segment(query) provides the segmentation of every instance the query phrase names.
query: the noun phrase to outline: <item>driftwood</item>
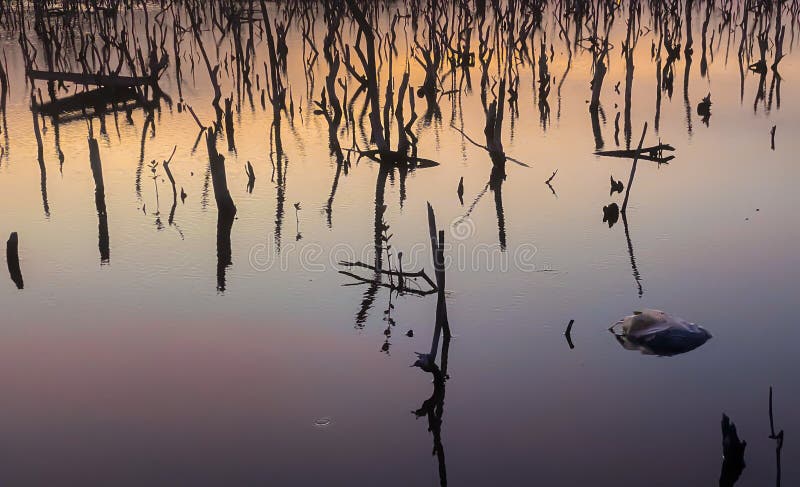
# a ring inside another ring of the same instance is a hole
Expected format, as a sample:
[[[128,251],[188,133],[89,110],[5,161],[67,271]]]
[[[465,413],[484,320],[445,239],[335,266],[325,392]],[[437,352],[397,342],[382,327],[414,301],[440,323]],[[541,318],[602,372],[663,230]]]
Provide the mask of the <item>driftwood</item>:
[[[36,80],[49,81],[61,83],[66,82],[82,85],[90,85],[110,87],[136,87],[153,85],[154,81],[151,77],[126,76],[116,75],[89,74],[70,72],[58,72],[34,70],[30,70],[28,74],[31,79]]]
[[[656,162],[660,164],[669,162],[676,157],[673,155],[663,156],[663,151],[673,151],[676,149],[668,144],[663,144],[659,144],[654,146],[633,150],[622,150],[596,151],[595,155],[607,157],[626,158],[633,158],[638,157],[638,159]]]
[[[125,104],[128,102],[138,100],[138,95],[133,89],[126,87],[111,86],[109,87],[103,87],[75,94],[64,98],[38,104],[33,104],[32,110],[52,116],[72,112],[82,112],[87,109],[91,109],[98,113],[104,112],[109,105],[119,107],[120,104]]]
[[[24,285],[19,262],[18,249],[18,236],[17,232],[12,232],[7,242],[7,248],[6,250],[8,267],[11,279],[16,285],[18,289],[23,289]]]
[[[431,232],[432,251],[434,259],[435,275],[435,283],[426,273],[424,269],[414,272],[405,272],[402,268],[402,252],[398,256],[398,267],[395,271],[390,266],[388,270],[379,265],[371,265],[358,261],[354,262],[344,261],[339,262],[340,266],[351,268],[363,268],[374,272],[374,277],[370,278],[361,277],[347,270],[339,270],[339,273],[352,278],[358,282],[354,284],[369,284],[374,287],[384,287],[390,290],[423,296],[438,293],[441,303],[437,304],[437,323],[447,321],[443,290],[445,285],[443,260],[444,234],[442,230],[437,238],[435,234],[435,219],[432,208],[428,204],[429,227]],[[429,289],[409,288],[405,281],[409,278],[413,279],[420,278],[427,283]],[[387,275],[389,282],[383,282],[382,277]],[[449,327],[445,326],[447,330],[445,334],[449,337]],[[439,311],[440,307],[444,311]],[[444,313],[442,317],[438,315]]]
[[[419,169],[435,167],[441,164],[430,159],[405,155],[399,152],[391,151],[369,150],[359,150],[343,148],[342,150],[350,152],[355,152],[360,158],[365,157],[376,162],[392,166],[412,169],[413,168]]]
[[[436,285],[423,270],[415,272],[408,272],[379,269],[363,262],[349,262],[343,261],[338,264],[345,267],[356,267],[368,269],[374,272],[379,276],[384,275],[392,277],[398,277],[397,282],[391,280],[387,283],[375,278],[371,279],[362,277],[352,272],[344,270],[338,270],[340,274],[347,276],[357,281],[355,284],[369,284],[387,288],[391,290],[421,296],[425,296],[438,292]],[[423,279],[430,287],[429,289],[420,289],[410,288],[404,281],[409,278],[414,279],[419,278]]]

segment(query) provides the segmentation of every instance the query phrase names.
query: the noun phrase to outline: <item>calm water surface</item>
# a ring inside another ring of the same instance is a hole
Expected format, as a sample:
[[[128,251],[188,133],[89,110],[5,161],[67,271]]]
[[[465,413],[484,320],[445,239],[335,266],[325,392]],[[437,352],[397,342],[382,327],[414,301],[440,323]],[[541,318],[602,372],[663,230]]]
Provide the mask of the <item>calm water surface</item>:
[[[7,278],[0,283],[0,446],[4,485],[439,485],[445,472],[449,485],[717,485],[722,463],[721,414],[729,414],[747,445],[739,486],[771,486],[776,480],[775,441],[769,438],[768,391],[773,386],[775,426],[787,435],[782,452],[782,485],[800,485],[800,435],[796,307],[800,275],[798,197],[800,138],[800,75],[793,24],[788,14],[779,92],[768,70],[764,98],[758,99],[759,75],[738,69],[739,30],[721,29],[719,7],[712,12],[706,74],[699,73],[705,1],[693,5],[694,56],[675,60],[673,95],[659,87],[650,10],[644,5],[630,93],[631,142],[625,141],[625,6],[612,26],[599,121],[603,150],[635,148],[646,122],[645,146],[667,142],[676,149],[669,165],[639,160],[625,225],[603,223],[603,206],[622,203],[623,194],[609,195],[609,176],[628,184],[631,160],[600,157],[589,109],[592,54],[564,41],[550,12],[532,38],[535,60],[545,37],[552,80],[549,118],[542,124],[530,60],[519,66],[519,114],[505,113],[504,152],[530,167],[508,162],[501,194],[488,186],[493,161],[452,125],[483,145],[484,114],[480,97],[481,64],[470,69],[472,90],[462,85],[461,94],[440,96],[441,117],[425,118],[425,100],[417,99],[418,154],[440,165],[388,174],[384,196],[392,250],[405,252],[408,268],[432,273],[425,202],[430,202],[449,245],[446,296],[452,336],[439,435],[427,417],[413,414],[433,394],[431,375],[409,366],[431,345],[437,297],[391,293],[382,287],[363,305],[368,288],[337,272],[340,260],[372,261],[379,163],[355,156],[338,178],[324,117],[313,113],[329,68],[321,53],[307,76],[300,19],[288,32],[289,61],[284,83],[290,87],[295,116],[284,112],[281,133],[285,156],[276,162],[271,136],[272,110],[260,107],[260,88],[234,105],[236,151],[228,151],[224,129],[216,142],[226,160],[228,184],[238,210],[231,232],[232,265],[217,267],[217,217],[206,149],[192,115],[177,108],[178,88],[172,64],[158,83],[174,103],[161,102],[150,125],[143,109],[104,115],[105,134],[93,116],[104,173],[110,255],[101,261],[86,117],[74,116],[54,125],[52,117],[40,117],[46,175],[46,210],[25,69],[15,31],[2,36],[10,87],[0,162],[0,235],[18,232],[24,290]],[[697,350],[670,358],[624,350],[606,329],[618,319],[642,308],[662,309],[708,328],[714,337]],[[214,119],[208,73],[186,33],[182,97],[207,124]],[[410,19],[400,18],[392,75],[399,84],[414,35]],[[172,190],[161,163],[151,172],[149,162],[170,158],[172,175],[186,194],[171,218]],[[253,63],[263,85],[267,46],[258,28]],[[221,74],[223,96],[236,95],[233,67]],[[395,10],[408,8],[396,3],[379,14],[381,32],[387,32]],[[706,126],[696,107],[710,92],[713,112]],[[409,83],[416,91],[426,74],[412,58]],[[354,126],[344,122],[338,134],[342,147],[351,148]],[[357,29],[348,19],[341,29],[342,43],[353,44]],[[321,7],[313,32],[320,51],[325,30]],[[369,147],[369,128],[354,128],[359,148]],[[247,192],[246,161],[256,171],[255,187]],[[353,93],[358,82],[342,68],[339,75]],[[440,71],[443,90],[453,89],[446,64]],[[219,60],[233,49],[226,39],[219,43]],[[573,319],[571,350],[562,333]],[[385,88],[390,66],[383,62],[380,81]],[[220,37],[209,29],[204,36],[209,47]],[[770,150],[770,127],[776,126],[775,149]],[[365,101],[354,102],[355,124]],[[464,204],[455,192],[463,176]],[[619,145],[613,135],[619,111]]]

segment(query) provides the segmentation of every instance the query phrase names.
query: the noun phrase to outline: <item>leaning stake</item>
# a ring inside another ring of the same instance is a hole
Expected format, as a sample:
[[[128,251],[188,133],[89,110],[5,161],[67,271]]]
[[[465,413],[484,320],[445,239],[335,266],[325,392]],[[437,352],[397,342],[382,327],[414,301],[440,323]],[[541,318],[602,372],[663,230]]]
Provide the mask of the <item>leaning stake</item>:
[[[621,211],[624,214],[626,210],[628,202],[630,190],[634,179],[638,159],[641,152],[642,146],[647,130],[647,121],[644,124],[642,135],[636,152],[634,156],[630,175]]]

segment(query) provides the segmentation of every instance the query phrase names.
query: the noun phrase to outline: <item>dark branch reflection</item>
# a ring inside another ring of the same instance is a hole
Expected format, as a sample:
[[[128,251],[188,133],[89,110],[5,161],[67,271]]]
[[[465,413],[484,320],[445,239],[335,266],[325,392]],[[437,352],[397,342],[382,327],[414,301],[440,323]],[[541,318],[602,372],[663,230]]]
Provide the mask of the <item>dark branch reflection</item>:
[[[95,200],[98,219],[98,244],[101,263],[109,263],[110,257],[108,223],[105,199],[105,189],[103,177],[103,173],[98,142],[94,137],[90,129],[88,141],[90,158],[90,165],[95,185]]]

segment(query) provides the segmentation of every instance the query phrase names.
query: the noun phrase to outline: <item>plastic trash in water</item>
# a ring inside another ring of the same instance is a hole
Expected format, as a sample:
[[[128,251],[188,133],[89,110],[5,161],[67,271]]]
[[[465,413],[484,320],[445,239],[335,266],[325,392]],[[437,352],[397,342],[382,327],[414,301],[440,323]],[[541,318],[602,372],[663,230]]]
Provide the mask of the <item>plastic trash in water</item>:
[[[702,327],[659,310],[647,309],[637,312],[614,323],[609,329],[625,349],[632,350],[639,350],[643,355],[672,356],[688,352],[701,346],[711,337],[710,333]]]

